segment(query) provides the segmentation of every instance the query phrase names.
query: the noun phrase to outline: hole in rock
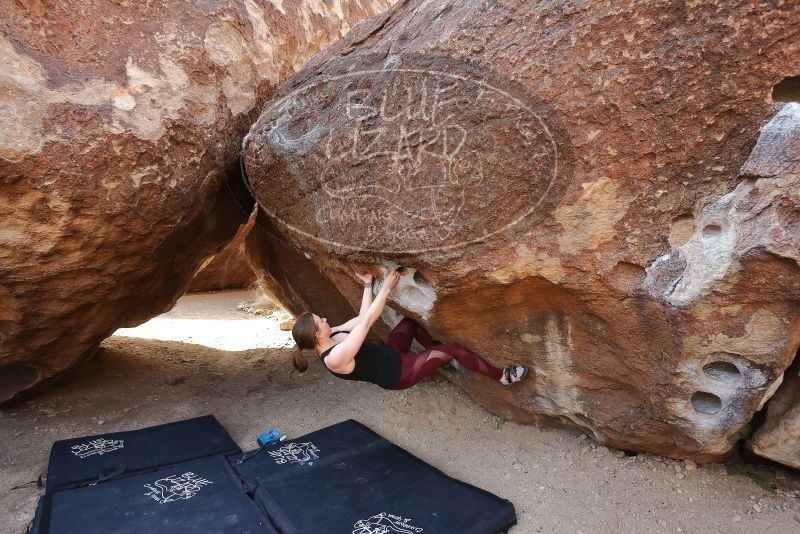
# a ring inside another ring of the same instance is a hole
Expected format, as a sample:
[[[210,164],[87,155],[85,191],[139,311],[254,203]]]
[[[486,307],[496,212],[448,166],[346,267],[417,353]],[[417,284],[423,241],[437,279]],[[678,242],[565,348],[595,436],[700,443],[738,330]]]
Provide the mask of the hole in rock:
[[[713,394],[706,392],[698,391],[692,395],[690,401],[694,409],[698,413],[708,415],[713,415],[720,412],[722,403],[720,398]]]
[[[683,215],[673,219],[668,236],[668,242],[673,247],[677,247],[687,242],[691,237],[695,230],[694,217],[690,215]]]
[[[38,369],[30,364],[23,362],[16,362],[0,366],[0,401],[8,399],[18,392],[27,388],[34,384],[39,379],[40,375]]]
[[[198,346],[224,352],[235,352],[253,349],[276,349],[291,345],[291,332],[280,330],[280,322],[292,320],[290,316],[282,311],[269,296],[259,292],[239,290],[214,293],[195,293],[182,296],[173,309],[134,328],[120,328],[113,335],[118,338],[135,338],[163,342],[161,346],[173,349],[192,347],[201,350]],[[329,319],[330,325],[340,324],[340,318],[325,314],[325,310],[320,310],[318,314]]]
[[[713,379],[724,382],[732,382],[737,381],[740,377],[740,371],[734,364],[724,361],[716,361],[706,364],[703,368],[703,370],[706,375]]]
[[[721,226],[717,224],[709,224],[704,227],[702,231],[702,235],[707,238],[716,236],[720,234],[722,230]]]
[[[633,292],[636,287],[646,274],[646,270],[641,266],[628,262],[620,261],[615,265],[613,269],[608,275],[608,281],[617,290],[627,293]]]
[[[774,87],[772,93],[772,100],[775,102],[800,102],[800,76],[794,76],[786,78],[776,85]]]

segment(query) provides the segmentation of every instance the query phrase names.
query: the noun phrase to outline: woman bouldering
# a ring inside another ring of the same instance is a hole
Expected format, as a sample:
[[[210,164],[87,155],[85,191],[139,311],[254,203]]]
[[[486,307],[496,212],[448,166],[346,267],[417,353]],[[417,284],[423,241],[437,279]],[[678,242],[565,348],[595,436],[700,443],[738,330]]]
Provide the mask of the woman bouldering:
[[[400,276],[398,270],[392,270],[385,276],[383,285],[373,299],[372,285],[373,277],[369,274],[355,275],[365,284],[359,315],[334,328],[329,325],[327,319],[307,311],[298,316],[291,333],[298,347],[293,360],[294,367],[303,373],[309,365],[301,354],[301,349],[314,349],[325,366],[333,375],[343,379],[371,382],[385,389],[401,390],[411,387],[449,362],[455,360],[466,369],[498,380],[504,385],[509,386],[524,379],[529,372],[526,366],[510,364],[503,369],[494,366],[459,343],[455,342],[440,343],[434,340],[424,328],[410,318],[403,318],[389,335],[385,343],[378,343],[366,340],[366,336],[382,312],[389,294],[397,284]],[[408,353],[414,338],[424,347],[423,351],[412,354]]]

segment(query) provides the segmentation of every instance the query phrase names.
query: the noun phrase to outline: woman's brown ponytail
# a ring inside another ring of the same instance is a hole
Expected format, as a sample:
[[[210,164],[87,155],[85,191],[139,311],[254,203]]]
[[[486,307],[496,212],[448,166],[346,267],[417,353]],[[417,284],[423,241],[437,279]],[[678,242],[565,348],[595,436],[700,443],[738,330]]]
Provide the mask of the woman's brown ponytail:
[[[303,312],[297,319],[292,329],[292,335],[295,341],[296,345],[292,360],[293,367],[302,373],[306,371],[308,367],[308,362],[302,353],[302,349],[313,349],[315,345],[316,326],[314,322],[313,315],[309,312]]]
[[[295,369],[301,373],[305,372],[308,367],[308,362],[299,346],[296,345],[292,359],[292,364]]]

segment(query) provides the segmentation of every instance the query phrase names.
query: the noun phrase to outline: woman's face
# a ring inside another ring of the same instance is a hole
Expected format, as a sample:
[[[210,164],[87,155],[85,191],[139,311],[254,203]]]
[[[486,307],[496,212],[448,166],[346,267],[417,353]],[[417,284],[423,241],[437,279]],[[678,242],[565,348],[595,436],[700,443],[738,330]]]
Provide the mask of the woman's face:
[[[330,337],[332,330],[326,318],[322,318],[315,314],[313,316],[317,332],[319,336],[325,338]]]

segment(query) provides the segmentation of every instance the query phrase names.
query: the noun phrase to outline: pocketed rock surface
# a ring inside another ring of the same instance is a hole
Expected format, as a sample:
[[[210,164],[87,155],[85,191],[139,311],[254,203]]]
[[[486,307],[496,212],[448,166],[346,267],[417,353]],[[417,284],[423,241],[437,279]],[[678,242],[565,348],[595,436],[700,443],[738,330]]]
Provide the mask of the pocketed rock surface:
[[[57,2],[0,0],[0,202],[0,402],[48,382],[90,355],[117,327],[135,325],[170,308],[206,258],[220,250],[246,219],[224,194],[223,177],[234,170],[242,138],[279,82],[300,67],[312,54],[344,34],[359,21],[389,7],[388,0],[284,0],[187,1],[167,0],[118,2],[67,0]]]
[[[291,311],[309,308],[334,320],[346,318],[358,305],[361,292],[351,273],[359,265],[377,272],[397,263],[407,267],[390,304],[397,312],[417,318],[437,337],[458,340],[497,365],[528,364],[535,377],[514,391],[489,388],[484,378],[458,374],[452,378],[474,399],[493,413],[525,423],[557,423],[580,428],[605,445],[701,460],[724,457],[752,430],[748,424],[776,391],[800,344],[800,123],[796,92],[772,89],[800,71],[800,11],[795,4],[746,0],[702,3],[629,1],[564,3],[403,0],[312,59],[266,106],[244,142],[246,167],[263,211],[258,222],[266,231],[248,241],[248,252]]]
[[[185,296],[172,311],[132,331],[120,332],[127,336],[174,337],[169,341],[116,336],[107,339],[81,376],[69,385],[59,386],[26,403],[0,411],[0,532],[21,533],[33,514],[38,491],[33,486],[11,491],[11,487],[33,480],[46,469],[49,447],[57,439],[137,428],[210,413],[215,415],[244,449],[254,448],[256,435],[272,426],[294,437],[349,418],[356,419],[446,473],[513,501],[520,521],[511,534],[580,532],[786,534],[800,530],[800,477],[779,468],[712,464],[696,466],[647,454],[634,457],[600,446],[580,433],[567,429],[547,429],[498,420],[448,381],[435,377],[403,392],[389,392],[373,386],[336,379],[314,361],[304,377],[290,371],[289,333],[280,331],[277,323],[237,311],[238,303],[254,296],[236,292]],[[752,471],[750,476],[725,474]],[[486,383],[486,390],[502,386]]]

